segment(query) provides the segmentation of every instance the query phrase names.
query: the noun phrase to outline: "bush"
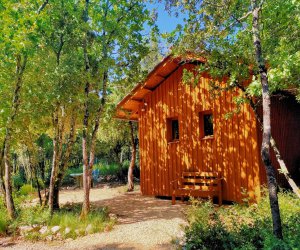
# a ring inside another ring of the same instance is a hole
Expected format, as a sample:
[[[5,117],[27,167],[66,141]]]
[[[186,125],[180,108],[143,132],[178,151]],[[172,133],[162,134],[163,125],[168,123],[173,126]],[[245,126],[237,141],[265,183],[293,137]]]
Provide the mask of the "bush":
[[[100,162],[96,164],[95,164],[93,169],[99,169],[100,173],[100,176],[103,176],[114,175],[114,176],[118,175],[118,174],[120,170],[120,166],[118,164],[112,163],[110,164],[106,162]]]
[[[6,234],[9,223],[7,216],[6,210],[5,209],[2,203],[0,206],[0,236],[2,236]]]
[[[192,206],[188,212],[189,225],[185,229],[185,238],[184,249],[275,249],[300,249],[300,200],[296,198],[293,194],[286,192],[280,192],[279,197],[284,237],[284,241],[277,240],[272,233],[272,224],[269,201],[268,197],[265,195],[259,204],[224,206],[220,208],[216,208],[209,202],[199,201],[201,202],[194,201]]]
[[[22,174],[18,173],[18,174],[12,176],[12,180],[13,186],[16,190],[19,190],[21,187],[22,186],[26,183],[26,180]]]
[[[21,195],[26,196],[35,192],[36,191],[35,188],[31,187],[33,186],[29,184],[26,184],[24,185],[20,188],[19,193]]]

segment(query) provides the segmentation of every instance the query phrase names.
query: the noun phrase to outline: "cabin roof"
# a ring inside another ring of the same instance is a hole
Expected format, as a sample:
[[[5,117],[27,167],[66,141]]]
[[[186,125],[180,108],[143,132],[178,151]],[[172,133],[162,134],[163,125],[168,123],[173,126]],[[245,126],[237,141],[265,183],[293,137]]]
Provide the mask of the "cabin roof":
[[[140,104],[144,102],[145,96],[153,91],[161,84],[175,71],[184,63],[189,62],[205,62],[205,59],[200,57],[196,58],[192,56],[184,58],[179,57],[175,57],[170,55],[163,59],[160,63],[156,65],[154,69],[151,71],[143,82],[136,85],[117,105],[116,114],[116,118],[120,119],[136,121],[138,120],[138,116],[139,108]]]

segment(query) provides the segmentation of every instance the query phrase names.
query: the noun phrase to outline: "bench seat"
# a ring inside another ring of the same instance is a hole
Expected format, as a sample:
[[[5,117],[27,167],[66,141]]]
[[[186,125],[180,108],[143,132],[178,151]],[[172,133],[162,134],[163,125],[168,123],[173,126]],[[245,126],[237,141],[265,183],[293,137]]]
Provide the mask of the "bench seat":
[[[206,198],[207,197],[218,197],[218,201],[219,205],[222,205],[222,187],[221,183],[222,179],[218,172],[183,172],[181,177],[171,182],[172,186],[172,203],[174,206],[177,197],[181,197],[182,201],[185,196],[198,197]]]

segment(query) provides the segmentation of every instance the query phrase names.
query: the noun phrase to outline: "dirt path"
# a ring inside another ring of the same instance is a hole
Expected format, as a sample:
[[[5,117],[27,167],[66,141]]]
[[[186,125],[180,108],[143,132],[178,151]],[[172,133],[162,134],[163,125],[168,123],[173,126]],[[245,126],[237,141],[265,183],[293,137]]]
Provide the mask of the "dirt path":
[[[29,242],[14,242],[6,245],[5,249],[35,249],[39,250],[48,249],[123,249],[129,250],[142,249],[175,249],[171,243],[172,239],[181,233],[181,225],[185,223],[184,214],[185,205],[179,203],[171,207],[171,200],[166,200],[158,199],[151,197],[141,196],[139,191],[125,194],[122,187],[112,188],[103,187],[91,190],[91,201],[100,206],[108,206],[110,211],[118,216],[118,223],[112,231],[90,235],[74,240],[68,241],[50,242],[52,243],[42,242],[33,243]],[[61,203],[72,202],[82,202],[83,197],[82,190],[67,190],[61,192],[60,197]]]

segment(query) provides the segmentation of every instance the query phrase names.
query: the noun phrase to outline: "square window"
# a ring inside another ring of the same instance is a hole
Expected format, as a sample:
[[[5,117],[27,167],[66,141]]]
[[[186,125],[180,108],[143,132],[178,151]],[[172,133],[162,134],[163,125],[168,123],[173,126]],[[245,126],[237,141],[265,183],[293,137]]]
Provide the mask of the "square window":
[[[168,118],[167,121],[167,138],[168,142],[177,141],[179,140],[179,123],[178,118]]]
[[[211,111],[204,111],[199,113],[200,129],[200,134],[201,138],[208,137],[212,137],[214,134],[213,117],[213,115]]]

